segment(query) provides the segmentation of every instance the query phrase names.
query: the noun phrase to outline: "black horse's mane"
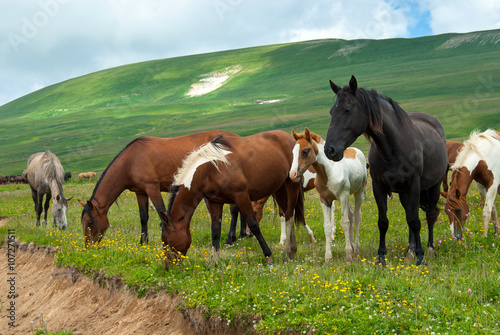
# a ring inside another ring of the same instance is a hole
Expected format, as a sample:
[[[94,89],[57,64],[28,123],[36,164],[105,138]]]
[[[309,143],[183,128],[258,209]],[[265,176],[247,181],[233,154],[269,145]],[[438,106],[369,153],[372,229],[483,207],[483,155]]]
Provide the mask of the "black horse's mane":
[[[169,216],[173,207],[173,204],[178,193],[180,188],[180,185],[176,185],[174,186],[172,185],[169,190],[169,194],[170,192],[171,194],[167,208],[167,213]]]
[[[358,96],[367,113],[371,130],[376,133],[383,133],[382,129],[383,123],[382,109],[381,102],[385,101],[390,104],[394,111],[394,115],[397,122],[403,127],[407,126],[411,121],[408,115],[400,106],[397,102],[388,97],[381,94],[374,89],[369,90],[362,88],[356,88],[356,96]],[[352,95],[352,92],[349,86],[346,86],[336,94],[340,101],[347,99],[348,95]],[[368,134],[364,133],[367,137]]]

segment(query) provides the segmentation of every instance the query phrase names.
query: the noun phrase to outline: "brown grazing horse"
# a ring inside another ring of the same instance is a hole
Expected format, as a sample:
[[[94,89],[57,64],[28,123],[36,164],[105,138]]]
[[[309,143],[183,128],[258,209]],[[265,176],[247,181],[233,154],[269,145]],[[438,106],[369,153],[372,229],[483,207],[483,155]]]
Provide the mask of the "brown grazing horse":
[[[45,212],[44,217],[44,224],[46,224],[47,218],[47,213],[51,198],[53,201],[51,213],[54,218],[54,227],[59,227],[63,229],[67,228],[67,220],[66,216],[68,208],[68,202],[71,198],[68,199],[64,197],[62,183],[63,185],[64,170],[58,158],[48,150],[44,152],[35,153],[28,158],[27,165],[27,170],[22,174],[29,182],[32,193],[32,197],[35,204],[35,208],[37,219],[36,225],[40,226],[40,218],[42,211],[43,197],[46,196],[45,204],[43,208]]]
[[[448,169],[443,179],[443,191],[441,191],[441,195],[445,198],[447,197],[448,189],[449,187],[447,179],[448,175],[448,171],[451,170],[452,165],[454,164],[458,155],[460,150],[463,149],[464,145],[462,142],[450,141],[446,142],[446,144],[447,149],[448,153]],[[480,205],[482,206],[484,203],[484,194],[480,192],[481,200]]]
[[[168,223],[161,233],[167,259],[171,261],[179,256],[175,252],[185,255],[191,244],[190,222],[194,212],[200,201],[205,197],[212,221],[212,240],[213,260],[217,263],[219,254],[222,210],[224,203],[236,203],[251,231],[258,241],[268,262],[272,265],[272,253],[261,232],[251,202],[273,194],[279,206],[284,209],[287,228],[287,236],[285,250],[285,257],[293,258],[297,249],[294,230],[294,215],[297,222],[305,223],[303,209],[303,194],[300,183],[293,182],[287,175],[292,162],[292,151],[295,141],[291,135],[282,131],[270,131],[245,137],[219,136],[186,158],[182,167],[176,175],[174,185],[178,185],[178,189],[170,199]]]
[[[127,145],[111,162],[101,176],[94,189],[91,197],[87,202],[79,201],[84,208],[81,219],[85,238],[85,244],[100,241],[109,224],[107,214],[110,207],[124,190],[129,190],[136,193],[139,209],[141,225],[141,244],[148,241],[148,229],[147,224],[149,216],[148,209],[148,198],[151,200],[161,220],[166,221],[166,208],[160,193],[168,191],[173,181],[173,176],[187,154],[196,149],[201,145],[210,141],[215,137],[222,134],[236,136],[235,134],[218,130],[172,138],[142,137],[136,139]]]
[[[482,196],[484,196],[483,219],[484,237],[488,235],[489,222],[492,216],[495,232],[497,234],[498,217],[496,208],[494,203],[497,193],[500,194],[500,133],[490,129],[482,133],[473,132],[468,140],[464,142],[464,148],[460,151],[452,168],[452,177],[449,191],[446,195],[445,212],[448,215],[451,227],[451,231],[454,237],[458,238],[462,238],[462,229],[469,214],[469,209],[466,198],[470,185],[474,179]]]
[[[78,180],[81,181],[84,179],[88,179],[89,181],[96,176],[96,173],[94,172],[83,172],[85,173],[80,173],[78,176]]]

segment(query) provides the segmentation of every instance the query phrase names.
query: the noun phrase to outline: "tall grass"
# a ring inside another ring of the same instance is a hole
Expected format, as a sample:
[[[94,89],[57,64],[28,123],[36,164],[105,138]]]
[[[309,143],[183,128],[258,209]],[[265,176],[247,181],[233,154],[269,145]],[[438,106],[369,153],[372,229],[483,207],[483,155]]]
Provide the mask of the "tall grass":
[[[344,237],[339,224],[332,248],[333,260],[324,266],[324,238],[318,194],[313,191],[306,195],[306,218],[319,243],[311,245],[303,228],[297,227],[298,251],[295,260],[283,262],[283,247],[279,246],[279,223],[271,200],[266,207],[261,229],[274,254],[274,266],[268,267],[256,239],[241,239],[233,246],[222,250],[220,263],[216,266],[211,265],[211,234],[208,214],[204,205],[200,205],[191,223],[193,245],[181,262],[167,271],[163,267],[159,220],[153,212],[150,219],[150,244],[142,246],[138,244],[140,232],[139,217],[134,193],[124,192],[119,200],[119,206],[112,206],[109,215],[111,225],[100,245],[84,249],[80,222],[81,208],[75,201],[70,202],[69,229],[65,231],[55,230],[49,225],[36,228],[29,190],[25,185],[0,187],[1,216],[11,217],[8,225],[0,230],[15,229],[18,239],[56,247],[59,251],[56,255],[57,265],[78,267],[91,276],[120,277],[141,296],[150,291],[161,291],[185,297],[179,309],[201,308],[207,316],[216,315],[226,320],[228,325],[247,324],[248,332],[271,333],[319,333],[323,334],[410,333],[436,334],[477,333],[491,334],[500,332],[498,316],[500,293],[499,243],[491,227],[487,239],[483,237],[478,191],[472,189],[469,197],[471,214],[466,224],[466,235],[461,241],[451,238],[446,216],[442,212],[435,227],[435,254],[425,254],[425,265],[417,267],[414,259],[406,259],[408,231],[397,196],[389,200],[389,220],[387,266],[375,265],[378,243],[377,210],[370,188],[362,207],[363,215],[361,231],[361,258],[352,264],[345,265]],[[91,194],[93,183],[66,184],[65,195],[86,200]],[[427,228],[421,212],[423,244],[427,242]],[[226,211],[223,226],[227,229],[230,217]]]

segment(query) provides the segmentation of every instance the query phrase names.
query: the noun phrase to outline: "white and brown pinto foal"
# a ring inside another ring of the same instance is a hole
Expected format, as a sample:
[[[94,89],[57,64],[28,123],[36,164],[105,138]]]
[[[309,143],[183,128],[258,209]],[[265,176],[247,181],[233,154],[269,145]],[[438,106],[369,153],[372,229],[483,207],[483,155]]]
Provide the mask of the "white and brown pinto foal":
[[[455,162],[451,168],[453,172],[449,191],[446,195],[445,212],[449,218],[453,237],[462,238],[462,229],[469,214],[469,208],[466,199],[469,188],[473,180],[475,180],[481,195],[485,198],[482,217],[483,221],[484,235],[486,238],[488,232],[489,222],[492,215],[496,234],[498,217],[494,202],[499,189],[500,181],[500,132],[489,129],[482,133],[474,132],[470,135],[469,139],[465,141],[463,149],[459,152]]]
[[[359,238],[359,227],[361,219],[361,206],[367,180],[366,159],[362,152],[355,148],[347,148],[344,152],[344,158],[337,162],[328,159],[324,152],[324,140],[318,135],[305,128],[305,132],[298,134],[292,129],[292,134],[296,141],[293,151],[293,160],[289,175],[292,180],[298,180],[311,164],[316,171],[315,186],[319,194],[324,217],[324,229],[326,240],[325,262],[329,262],[331,257],[331,242],[335,227],[334,216],[335,205],[334,201],[339,199],[341,206],[341,225],[346,239],[346,262],[351,263],[354,255],[359,256],[360,247]],[[350,205],[350,194],[354,194],[354,211]],[[355,228],[355,241],[353,238]]]

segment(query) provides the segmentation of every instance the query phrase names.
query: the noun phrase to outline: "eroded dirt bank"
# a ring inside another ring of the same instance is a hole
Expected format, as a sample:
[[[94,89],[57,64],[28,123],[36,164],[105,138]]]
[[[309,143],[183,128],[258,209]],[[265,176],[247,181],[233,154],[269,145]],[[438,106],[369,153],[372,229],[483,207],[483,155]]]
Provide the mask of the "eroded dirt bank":
[[[102,287],[97,281],[88,277],[73,269],[55,267],[52,250],[31,245],[23,244],[17,249],[15,259],[15,299],[8,298],[11,286],[8,263],[8,250],[6,241],[0,249],[0,300],[1,304],[0,321],[0,334],[31,334],[32,320],[34,328],[39,328],[40,316],[43,312],[48,330],[54,332],[60,330],[70,330],[77,334],[176,334],[181,335],[204,334],[241,334],[242,329],[228,329],[223,321],[217,318],[204,319],[199,311],[191,311],[185,314],[175,310],[180,300],[164,294],[153,294],[139,299],[134,292],[130,292],[119,283],[107,282],[106,287]],[[8,309],[12,300],[15,300],[15,327],[9,327],[10,313]]]

